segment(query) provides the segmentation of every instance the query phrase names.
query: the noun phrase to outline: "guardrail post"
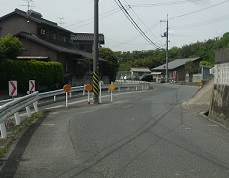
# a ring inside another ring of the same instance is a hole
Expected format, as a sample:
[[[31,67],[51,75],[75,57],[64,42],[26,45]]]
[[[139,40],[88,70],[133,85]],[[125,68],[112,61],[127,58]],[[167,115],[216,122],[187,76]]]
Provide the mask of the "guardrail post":
[[[102,98],[101,100],[102,96],[102,85],[100,81],[99,84],[99,102],[101,105],[102,102]]]
[[[69,92],[69,96],[71,99],[72,95],[72,92]]]
[[[19,112],[17,112],[14,114],[16,125],[20,125],[21,124],[21,120],[19,114]]]
[[[26,110],[28,117],[31,117],[31,111],[29,106],[26,106]]]
[[[137,92],[138,88],[136,85],[136,90]]]
[[[1,135],[2,138],[6,138],[7,137],[7,133],[6,129],[5,124],[3,121],[0,125]]]
[[[127,91],[129,91],[129,87],[127,87]]]
[[[83,93],[83,97],[85,94],[85,87],[86,85],[84,83]]]
[[[37,101],[33,103],[34,108],[35,112],[39,112],[38,111]]]
[[[122,87],[118,87],[118,91],[120,91],[120,88]]]
[[[56,94],[54,97],[54,103],[56,100]]]

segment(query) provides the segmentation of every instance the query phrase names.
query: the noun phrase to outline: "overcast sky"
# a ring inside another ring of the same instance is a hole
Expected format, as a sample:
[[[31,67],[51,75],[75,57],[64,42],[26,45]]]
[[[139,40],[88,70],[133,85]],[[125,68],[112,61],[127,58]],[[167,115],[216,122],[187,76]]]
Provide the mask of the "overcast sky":
[[[155,46],[149,43],[136,29],[126,17],[117,4],[120,1],[123,5],[131,17],[152,42],[161,47],[165,48],[165,44],[166,38],[161,37],[166,29],[166,22],[160,20],[165,20],[168,13],[169,21],[169,48],[175,46],[180,47],[186,44],[194,43],[198,41],[202,41],[221,36],[226,32],[229,32],[229,0],[100,0],[99,3],[99,12],[100,16],[99,25],[99,32],[104,34],[105,38],[105,47],[108,47],[115,51],[151,50],[156,48]],[[61,0],[57,0],[53,1],[49,0],[33,0],[30,4],[32,9],[41,13],[43,18],[56,22],[63,27],[77,33],[93,33],[94,0],[69,0],[65,1]],[[13,11],[17,8],[26,11],[27,9],[27,0],[0,0],[0,17]]]

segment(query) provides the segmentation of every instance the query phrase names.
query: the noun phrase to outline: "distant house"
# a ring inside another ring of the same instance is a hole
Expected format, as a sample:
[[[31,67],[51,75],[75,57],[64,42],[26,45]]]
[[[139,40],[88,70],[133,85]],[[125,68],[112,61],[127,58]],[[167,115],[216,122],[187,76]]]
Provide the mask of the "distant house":
[[[185,77],[187,72],[186,73],[185,66],[186,62],[191,61],[193,62],[193,67],[195,68],[199,68],[199,64],[201,60],[198,56],[197,58],[191,58],[177,59],[168,63],[168,79],[171,80],[171,79],[175,81],[185,81]],[[162,75],[165,79],[166,71],[166,64],[164,64],[155,68],[151,69],[153,75],[154,73],[158,75],[161,71],[161,77]]]
[[[24,50],[23,55],[18,57],[18,59],[34,59],[46,61],[56,61],[61,62],[64,68],[65,77],[66,81],[75,86],[80,80],[80,83],[85,82],[82,80],[91,80],[92,76],[92,68],[93,58],[92,54],[93,44],[93,38],[94,34],[86,33],[75,33],[61,27],[56,23],[50,21],[43,18],[41,14],[32,10],[25,12],[18,9],[14,9],[16,10],[4,16],[0,17],[0,37],[11,34],[19,38],[23,44]],[[99,36],[99,44],[104,44],[104,37],[101,33]],[[84,74],[82,76],[82,69],[84,70]]]
[[[141,67],[137,68],[131,68],[130,70],[132,78],[133,77],[137,77],[138,78],[144,75],[149,74],[152,72],[147,68],[142,68],[144,67],[140,68]]]

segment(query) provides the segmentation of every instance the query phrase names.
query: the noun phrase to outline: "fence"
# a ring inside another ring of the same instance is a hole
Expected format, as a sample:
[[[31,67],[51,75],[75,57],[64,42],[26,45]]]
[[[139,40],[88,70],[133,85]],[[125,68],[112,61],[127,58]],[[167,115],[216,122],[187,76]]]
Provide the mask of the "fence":
[[[33,104],[36,113],[38,111],[37,102],[39,98],[39,92],[35,92],[27,96],[16,98],[13,100],[7,103],[2,106],[0,106],[0,124],[1,136],[2,138],[6,138],[7,137],[7,133],[5,125],[5,120],[11,116],[14,115],[16,125],[20,125],[21,121],[20,119],[19,112],[21,109],[25,108],[28,116],[29,118],[31,115],[31,113],[29,105]]]
[[[214,68],[214,84],[221,85],[229,85],[229,63],[224,63],[222,64],[216,64]]]

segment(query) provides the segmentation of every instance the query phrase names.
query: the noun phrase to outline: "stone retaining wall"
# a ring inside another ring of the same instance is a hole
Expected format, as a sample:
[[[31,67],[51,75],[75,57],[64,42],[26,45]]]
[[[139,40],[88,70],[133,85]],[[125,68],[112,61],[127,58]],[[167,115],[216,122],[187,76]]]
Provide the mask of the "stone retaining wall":
[[[227,127],[229,127],[229,63],[225,63],[223,64],[219,64],[215,65],[214,82],[214,89],[213,91],[211,104],[209,112],[209,116],[218,122],[222,124]]]

